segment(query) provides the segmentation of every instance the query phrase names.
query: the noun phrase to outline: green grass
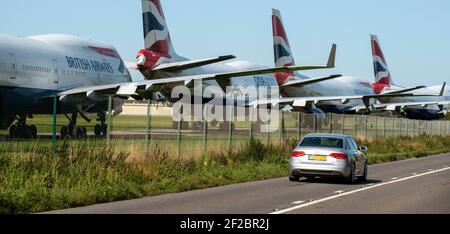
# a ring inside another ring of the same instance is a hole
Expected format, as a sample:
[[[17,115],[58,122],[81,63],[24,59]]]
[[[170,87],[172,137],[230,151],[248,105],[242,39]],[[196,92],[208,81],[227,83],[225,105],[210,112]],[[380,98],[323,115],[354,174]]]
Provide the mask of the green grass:
[[[232,153],[228,154],[221,148],[225,144],[221,141],[211,142],[209,151],[205,153],[200,150],[180,157],[174,156],[172,147],[156,142],[147,151],[142,141],[124,140],[113,141],[112,147],[106,147],[104,141],[86,141],[60,142],[56,154],[52,156],[51,145],[48,141],[12,142],[0,142],[0,213],[23,213],[38,212],[141,197],[143,196],[185,191],[229,184],[286,176],[290,149],[297,143],[296,139],[291,139],[282,144],[265,145],[256,140],[234,145]],[[370,163],[377,163],[417,157],[446,152],[450,152],[450,137],[428,137],[424,136],[416,138],[391,138],[358,142],[369,147],[368,155]]]

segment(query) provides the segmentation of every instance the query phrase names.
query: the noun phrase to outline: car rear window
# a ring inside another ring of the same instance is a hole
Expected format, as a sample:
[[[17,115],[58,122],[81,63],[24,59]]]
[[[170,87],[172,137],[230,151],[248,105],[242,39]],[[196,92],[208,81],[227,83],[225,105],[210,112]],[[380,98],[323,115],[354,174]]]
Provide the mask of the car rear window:
[[[318,147],[337,148],[343,148],[343,139],[339,138],[323,137],[307,137],[302,140],[299,146],[306,147]]]

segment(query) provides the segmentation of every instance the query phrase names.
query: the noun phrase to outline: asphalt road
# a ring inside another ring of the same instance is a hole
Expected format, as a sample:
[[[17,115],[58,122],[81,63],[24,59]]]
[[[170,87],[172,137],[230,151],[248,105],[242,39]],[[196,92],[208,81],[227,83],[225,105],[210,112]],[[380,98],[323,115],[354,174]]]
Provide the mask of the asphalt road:
[[[352,185],[345,184],[338,180],[303,180],[299,182],[289,182],[287,177],[255,182],[232,185],[194,191],[156,196],[132,200],[115,202],[71,209],[54,211],[49,213],[77,214],[96,213],[111,213],[115,214],[132,213],[171,214],[237,213],[242,214],[255,213],[259,214],[272,213],[290,214],[295,213],[445,213],[450,214],[450,153],[428,157],[369,166],[369,182]]]

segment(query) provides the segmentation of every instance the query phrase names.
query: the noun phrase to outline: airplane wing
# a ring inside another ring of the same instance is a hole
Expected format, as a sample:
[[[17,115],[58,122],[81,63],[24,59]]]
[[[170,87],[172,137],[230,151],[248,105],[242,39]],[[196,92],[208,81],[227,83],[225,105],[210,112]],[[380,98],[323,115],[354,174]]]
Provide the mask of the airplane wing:
[[[393,94],[404,93],[420,89],[425,88],[427,87],[425,86],[416,86],[418,87],[409,88],[398,90],[393,91],[384,93],[382,94]]]
[[[61,101],[67,100],[70,96],[77,95],[86,95],[88,98],[95,99],[96,97],[113,95],[124,96],[138,95],[137,91],[149,90],[151,86],[155,85],[173,83],[183,83],[187,85],[194,82],[196,80],[209,80],[216,79],[217,76],[222,74],[211,74],[207,75],[200,75],[177,77],[167,78],[152,80],[148,80],[132,82],[120,83],[104,85],[96,85],[92,86],[76,87],[61,91],[58,95]]]
[[[196,60],[192,60],[180,62],[167,63],[161,64],[153,68],[152,71],[176,72],[177,72],[201,66],[207,65],[224,61],[236,58],[235,56],[231,55],[226,55],[224,56],[220,56],[212,58]]]
[[[363,100],[366,109],[369,107],[369,99],[376,99],[390,97],[397,97],[414,96],[410,93],[400,93],[398,94],[386,94],[362,95],[340,96],[327,96],[305,97],[293,97],[273,99],[259,100],[251,102],[250,105],[255,107],[261,105],[269,105],[284,104],[291,105],[295,107],[306,107],[308,103],[318,104],[325,101],[339,101],[343,104],[347,104],[350,100]]]
[[[282,87],[295,86],[303,86],[307,85],[324,81],[337,78],[340,77],[342,77],[342,75],[338,74],[337,75],[333,75],[325,77],[314,78],[308,79],[303,79],[291,80],[282,85]]]
[[[104,98],[105,95],[115,95],[124,96],[139,95],[135,92],[138,90],[141,91],[150,89],[151,86],[173,83],[178,83],[186,85],[188,87],[192,87],[195,80],[215,80],[219,81],[237,77],[247,76],[280,72],[290,71],[307,70],[319,67],[320,66],[287,66],[289,67],[284,67],[261,69],[241,71],[223,73],[199,75],[175,77],[140,81],[114,84],[79,87],[76,87],[61,91],[57,96],[60,96],[60,100],[67,100],[69,96],[80,95],[85,95],[91,99]]]
[[[425,108],[429,106],[435,106],[433,105],[439,106],[446,105],[450,105],[450,100],[446,100],[448,101],[441,101],[421,102],[415,102],[395,103],[388,103],[378,104],[374,106],[374,108],[379,109],[383,109],[389,111],[393,111],[401,109],[405,109],[403,108],[408,107],[418,106],[421,108]]]

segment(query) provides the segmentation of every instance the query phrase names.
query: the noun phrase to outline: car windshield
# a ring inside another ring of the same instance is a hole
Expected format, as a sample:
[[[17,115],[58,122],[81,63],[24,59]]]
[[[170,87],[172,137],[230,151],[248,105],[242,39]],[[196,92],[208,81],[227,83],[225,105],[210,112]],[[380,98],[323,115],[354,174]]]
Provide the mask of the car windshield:
[[[343,139],[338,138],[324,137],[307,137],[302,140],[299,146],[304,147],[318,147],[337,148],[343,148]]]

